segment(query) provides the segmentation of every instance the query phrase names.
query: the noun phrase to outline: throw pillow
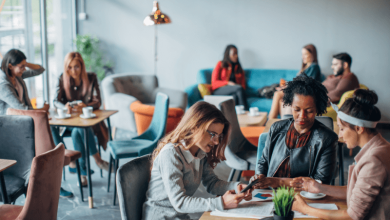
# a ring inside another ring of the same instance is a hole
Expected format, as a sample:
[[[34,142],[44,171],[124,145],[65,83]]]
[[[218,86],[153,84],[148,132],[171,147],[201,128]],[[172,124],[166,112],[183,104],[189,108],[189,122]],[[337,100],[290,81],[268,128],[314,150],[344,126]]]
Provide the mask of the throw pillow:
[[[211,84],[198,84],[198,89],[202,98],[206,95],[211,95],[212,93],[212,88]]]

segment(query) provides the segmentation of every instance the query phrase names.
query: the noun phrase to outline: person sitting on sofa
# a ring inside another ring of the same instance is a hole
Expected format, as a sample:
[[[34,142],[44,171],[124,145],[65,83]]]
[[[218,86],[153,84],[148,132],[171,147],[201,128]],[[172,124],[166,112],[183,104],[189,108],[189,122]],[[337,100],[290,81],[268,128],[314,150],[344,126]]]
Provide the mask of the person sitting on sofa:
[[[258,174],[252,177],[251,182],[260,178],[260,182],[255,185],[255,188],[268,188],[269,186],[276,188],[283,185],[289,186],[292,178],[306,176],[318,179],[327,184],[331,183],[336,166],[336,149],[338,141],[337,134],[323,124],[316,120],[315,116],[325,113],[328,101],[327,90],[320,82],[303,74],[294,78],[283,90],[285,94],[283,101],[284,105],[291,106],[293,111],[293,118],[283,120],[276,122],[271,126],[265,145],[262,156],[257,163],[256,172]]]
[[[356,76],[350,71],[352,60],[351,56],[347,53],[340,53],[333,56],[332,65],[333,75],[328,76],[322,84],[327,88],[329,97],[331,102],[337,104],[341,98],[344,93],[348,91],[358,89],[359,87],[359,82]]]
[[[300,70],[297,75],[302,75],[300,74],[304,73],[308,76],[313,78],[318,81],[321,82],[321,76],[322,76],[320,68],[318,64],[317,53],[316,47],[312,44],[308,44],[302,48],[302,65]],[[283,108],[283,104],[281,101],[283,97],[284,94],[282,90],[285,86],[284,87],[280,87],[275,91],[272,104],[271,109],[268,116],[270,119],[275,118],[282,112],[284,113],[282,114],[291,114],[291,111],[288,107],[287,109]]]
[[[223,60],[218,62],[212,73],[212,79],[211,79],[213,94],[216,95],[229,95],[233,96],[236,105],[243,105],[245,109],[249,109],[246,101],[244,88],[246,88],[245,74],[243,68],[242,68],[238,58],[238,51],[236,46],[232,45],[228,45],[225,50]]]
[[[379,99],[373,91],[358,89],[354,91],[353,97],[346,100],[339,111],[334,103],[332,106],[338,114],[337,121],[340,131],[338,136],[343,138],[348,148],[352,149],[356,147],[362,148],[355,158],[355,162],[349,168],[348,186],[332,186],[324,184],[320,184],[311,178],[305,177],[300,177],[296,178],[292,181],[290,186],[294,187],[296,191],[305,191],[313,193],[324,193],[329,196],[347,201],[348,207],[346,210],[326,210],[309,207],[299,194],[296,195],[292,209],[308,215],[317,217],[323,219],[390,219],[390,205],[389,201],[390,193],[390,186],[389,182],[390,174],[390,161],[388,157],[390,154],[390,143],[384,139],[376,129],[376,124],[381,118],[380,110],[375,105]]]

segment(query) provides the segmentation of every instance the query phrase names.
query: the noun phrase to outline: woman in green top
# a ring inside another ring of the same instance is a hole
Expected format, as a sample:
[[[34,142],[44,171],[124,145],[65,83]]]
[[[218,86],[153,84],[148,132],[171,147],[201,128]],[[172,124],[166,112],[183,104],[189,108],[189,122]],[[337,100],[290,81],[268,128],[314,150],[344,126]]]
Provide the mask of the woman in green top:
[[[320,68],[318,64],[316,47],[312,44],[308,44],[302,48],[302,66],[300,70],[297,75],[299,75],[303,73],[310,77],[314,78],[315,79],[320,82],[323,80],[321,80],[322,76]],[[274,94],[271,109],[269,113],[269,117],[270,119],[279,117],[278,116],[278,115],[291,114],[291,108],[288,107],[284,109],[282,101],[284,94],[282,90],[285,87],[278,87]]]

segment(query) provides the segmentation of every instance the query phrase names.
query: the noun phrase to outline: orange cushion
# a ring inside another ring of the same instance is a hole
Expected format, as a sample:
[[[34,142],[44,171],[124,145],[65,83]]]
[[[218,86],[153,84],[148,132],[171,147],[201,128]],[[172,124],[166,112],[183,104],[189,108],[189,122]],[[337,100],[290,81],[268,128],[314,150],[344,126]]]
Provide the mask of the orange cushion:
[[[251,143],[257,147],[258,145],[258,140],[261,134],[265,128],[265,126],[260,126],[258,127],[240,127],[241,130],[245,138]]]
[[[134,112],[135,122],[136,122],[137,132],[139,135],[146,131],[150,124],[151,123],[155,107],[151,105],[147,105],[143,104],[139,101],[135,101],[137,102],[134,102],[130,105],[130,109]],[[183,116],[184,112],[182,109],[178,108],[169,108],[168,111],[168,116],[166,129],[166,133],[168,133],[175,129],[178,124]]]

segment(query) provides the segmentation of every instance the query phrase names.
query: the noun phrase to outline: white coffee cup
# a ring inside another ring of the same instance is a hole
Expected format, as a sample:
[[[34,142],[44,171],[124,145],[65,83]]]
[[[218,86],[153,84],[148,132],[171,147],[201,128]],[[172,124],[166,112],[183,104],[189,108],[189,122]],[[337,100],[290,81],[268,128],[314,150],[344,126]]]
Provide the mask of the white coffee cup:
[[[61,118],[65,118],[66,117],[67,109],[59,108],[58,107],[57,112],[59,117]]]
[[[249,110],[250,114],[252,115],[256,115],[257,114],[259,110],[258,111],[258,107],[251,107]]]
[[[235,107],[237,115],[238,114],[243,114],[245,112],[244,107],[244,105],[236,105]]]
[[[307,194],[307,196],[311,197],[315,197],[320,193],[314,193],[306,192]],[[316,181],[321,184],[322,184],[322,181],[317,179]]]
[[[93,107],[84,107],[83,109],[82,107],[83,115],[87,118],[88,118],[92,117]]]

